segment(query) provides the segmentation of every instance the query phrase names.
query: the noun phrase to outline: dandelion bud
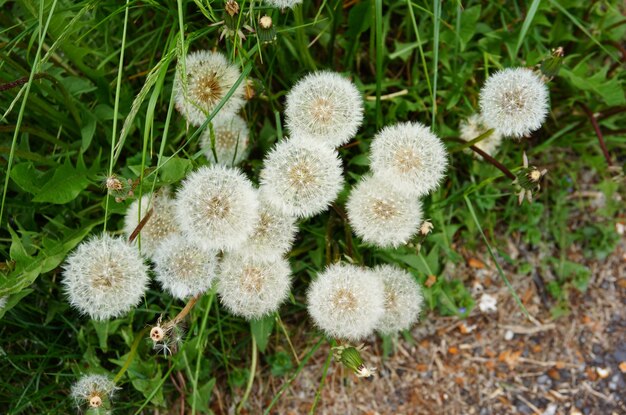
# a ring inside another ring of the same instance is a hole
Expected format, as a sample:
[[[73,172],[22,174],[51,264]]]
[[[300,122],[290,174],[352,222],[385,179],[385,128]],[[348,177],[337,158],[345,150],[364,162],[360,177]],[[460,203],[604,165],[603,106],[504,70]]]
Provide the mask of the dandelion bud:
[[[365,242],[382,247],[397,247],[407,243],[417,231],[422,219],[421,203],[417,197],[411,195],[392,185],[387,181],[376,176],[363,178],[350,193],[346,207],[348,218],[355,233]]]
[[[224,55],[218,52],[206,51],[197,51],[189,54],[185,59],[185,74],[183,75],[182,62],[178,65],[174,83],[176,108],[187,120],[191,125],[200,126],[232,88],[240,76],[240,72],[237,66],[230,64]],[[244,104],[243,96],[244,92],[243,82],[241,83],[220,110],[219,116],[227,117],[235,114]]]
[[[521,138],[540,128],[546,117],[548,110],[548,90],[541,78],[532,71],[526,68],[509,68],[492,74],[486,81],[480,93],[480,105],[484,123],[488,128],[492,128],[504,136]]]
[[[110,408],[110,402],[113,397],[115,391],[118,389],[112,381],[107,376],[101,375],[88,375],[80,378],[71,388],[71,396],[75,399],[77,406],[87,405],[92,408],[102,408],[106,409]]]
[[[404,187],[406,191],[418,196],[425,195],[437,189],[444,176],[447,165],[447,155],[445,147],[439,138],[435,135],[425,126],[419,123],[405,122],[386,127],[377,133],[371,145],[370,155],[371,167],[374,174],[386,178],[390,184],[396,183]]]
[[[311,217],[325,210],[336,197],[343,186],[342,165],[337,153],[332,148],[321,143],[306,140],[299,137],[293,137],[277,144],[267,156],[265,160],[265,165],[260,175],[260,190],[263,197],[270,205],[279,210],[284,214],[300,217]]]
[[[188,176],[177,193],[175,210],[182,232],[196,243],[208,249],[235,249],[239,246],[251,235],[258,220],[258,206],[257,193],[248,179],[237,169],[217,165],[208,167],[202,167]]]
[[[314,322],[327,336],[357,341],[371,334],[384,312],[384,288],[381,280],[369,270],[351,265],[337,263],[326,268],[310,285],[307,294],[308,311]]]
[[[276,37],[276,29],[273,24],[271,17],[265,15],[259,19],[259,23],[258,27],[257,34],[262,43],[268,43],[274,41]]]
[[[485,125],[480,114],[474,114],[460,124],[460,138],[468,142],[473,140],[484,134],[489,130]],[[473,145],[475,146],[489,155],[492,155],[496,153],[502,141],[502,136],[497,130],[493,130],[490,134],[475,144]],[[481,156],[469,149],[463,150],[468,154],[472,153],[477,158]]]
[[[247,156],[249,141],[249,129],[244,119],[237,115],[230,118],[221,117],[213,122],[213,127],[205,129],[201,137],[200,145],[205,155],[210,162],[226,166],[231,166],[239,164]],[[212,151],[215,150],[215,155]]]
[[[105,184],[106,188],[110,191],[118,191],[122,190],[124,186],[121,180],[115,176],[111,176],[106,178]]]
[[[287,125],[291,132],[302,135],[308,139],[336,147],[343,145],[354,137],[363,120],[363,100],[359,91],[353,83],[336,72],[323,71],[309,74],[300,80],[287,95],[285,112]]]
[[[62,283],[69,298],[71,305],[96,320],[103,320],[119,316],[127,312],[140,301],[146,289],[149,279],[146,266],[143,259],[136,248],[127,244],[124,239],[110,237],[106,233],[82,242],[66,260],[64,267]]]
[[[543,75],[549,80],[557,76],[559,72],[563,62],[564,56],[564,51],[562,47],[557,48],[552,50],[550,57],[546,58],[541,64],[540,68]]]
[[[239,13],[240,7],[238,3],[234,0],[228,0],[225,5],[225,9],[226,11],[231,17]]]
[[[537,167],[528,165],[528,159],[525,152],[523,154],[523,166],[517,173],[514,183],[520,190],[518,194],[518,201],[520,205],[525,198],[530,202],[532,202],[532,193],[541,190],[540,182],[541,178],[547,173],[546,169],[540,171]]]
[[[424,236],[426,236],[431,233],[433,228],[434,228],[433,224],[428,220],[425,220],[420,227],[420,234]]]
[[[358,347],[348,346],[338,346],[332,348],[334,358],[344,365],[347,368],[353,371],[357,377],[363,377],[368,378],[372,376],[377,368],[371,367],[367,367],[364,363],[360,353],[360,351],[365,349],[362,344]]]
[[[222,304],[233,314],[243,317],[248,320],[261,318],[277,310],[282,302],[287,298],[290,288],[290,275],[291,271],[288,262],[283,259],[267,260],[251,258],[229,253],[224,255],[220,265],[217,290]]]
[[[152,209],[152,213],[141,229],[138,237],[132,242],[136,244],[140,240],[141,252],[147,256],[152,257],[156,249],[163,240],[169,236],[181,232],[175,218],[175,208],[174,201],[166,195],[160,194],[149,193],[142,196],[141,201],[141,214],[139,211],[139,200],[135,200],[128,208],[125,215],[124,224],[124,233],[129,238],[135,231],[148,212]]]

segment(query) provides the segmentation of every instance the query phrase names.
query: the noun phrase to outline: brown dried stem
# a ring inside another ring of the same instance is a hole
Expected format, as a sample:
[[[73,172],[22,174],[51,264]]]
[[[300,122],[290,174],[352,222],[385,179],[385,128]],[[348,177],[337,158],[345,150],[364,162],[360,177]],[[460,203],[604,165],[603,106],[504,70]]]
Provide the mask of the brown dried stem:
[[[601,148],[604,156],[607,162],[608,166],[612,166],[611,158],[605,143],[604,138],[597,120],[595,116],[589,108],[585,104],[581,103],[581,107],[586,114],[592,124],[599,142]]]

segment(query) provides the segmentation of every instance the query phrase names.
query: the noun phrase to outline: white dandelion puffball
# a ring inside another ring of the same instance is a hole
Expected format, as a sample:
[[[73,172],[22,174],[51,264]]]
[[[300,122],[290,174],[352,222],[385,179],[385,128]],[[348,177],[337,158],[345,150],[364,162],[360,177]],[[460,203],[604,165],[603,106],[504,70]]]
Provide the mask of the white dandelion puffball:
[[[222,304],[233,314],[243,317],[248,320],[261,318],[277,310],[289,294],[291,282],[290,276],[291,272],[288,262],[284,259],[255,259],[236,254],[226,253],[220,263],[217,290]]]
[[[238,169],[215,165],[208,167],[202,167],[188,176],[179,190],[176,199],[176,213],[182,232],[197,243],[209,249],[217,249],[230,250],[235,249],[239,246],[251,235],[258,220],[258,203],[257,193],[252,184]]]
[[[308,312],[317,326],[329,337],[358,341],[371,334],[384,312],[384,287],[382,281],[378,278],[368,269],[346,264],[337,263],[326,268],[310,285],[307,295]]]
[[[346,206],[347,214],[351,225],[355,233],[365,242],[381,247],[397,247],[406,243],[417,233],[422,220],[422,210],[419,198],[406,192],[399,188],[390,184],[387,180],[376,176],[371,176],[363,179],[351,191]]]
[[[302,0],[265,0],[265,4],[266,3],[271,6],[278,8],[284,9],[285,8],[292,8],[302,3],[304,1]]]
[[[293,137],[277,144],[265,158],[264,167],[260,175],[260,190],[263,198],[271,205],[286,214],[302,218],[311,217],[325,210],[336,197],[343,187],[342,164],[337,152],[330,147],[323,144],[306,140],[299,137]]]
[[[480,92],[479,102],[483,119],[487,126],[500,132],[503,136],[521,138],[540,128],[546,117],[549,107],[548,99],[549,97],[548,88],[538,75],[526,68],[509,68],[497,72],[488,78]]]
[[[490,129],[484,125],[485,124],[480,114],[474,114],[460,124],[460,138],[467,142],[472,141]],[[476,143],[475,146],[489,155],[494,155],[497,151],[502,141],[502,134],[494,129],[489,136]],[[482,157],[470,149],[465,149],[464,151],[469,154],[471,153],[477,158]]]
[[[226,57],[221,53],[204,50],[189,53],[184,60],[185,70],[185,76],[183,77],[182,60],[178,62],[174,84],[176,109],[193,125],[198,127],[205,122],[207,118],[223,98],[227,95],[238,79],[241,74],[237,66],[229,63]],[[244,83],[242,82],[220,110],[219,116],[227,116],[234,115],[244,104]]]
[[[99,408],[105,403],[103,401],[112,399],[114,392],[118,389],[113,382],[106,375],[87,375],[80,378],[77,382],[72,385],[71,391],[71,395],[79,406],[86,403],[93,408]]]
[[[237,115],[230,118],[223,117],[213,121],[213,127],[215,147],[215,155],[211,147],[211,129],[207,128],[203,131],[200,144],[205,155],[210,162],[228,166],[236,165],[246,158],[248,152],[249,140],[249,129],[244,119]],[[214,159],[217,155],[217,161]]]
[[[353,83],[338,73],[327,71],[313,72],[301,79],[290,91],[287,96],[285,113],[287,125],[292,134],[301,134],[312,140],[327,144],[333,147],[337,147],[346,143],[355,136],[363,120],[363,98]]]
[[[141,201],[141,215],[139,212],[139,199],[135,200],[128,208],[125,215],[124,224],[124,234],[129,238],[145,215],[152,208],[152,213],[150,217],[143,227],[138,236],[133,242],[135,245],[140,244],[141,252],[147,256],[151,257],[160,243],[168,236],[179,232],[179,228],[175,216],[174,201],[165,195],[156,195],[151,192],[142,196]]]
[[[123,315],[140,302],[149,282],[148,269],[136,246],[130,246],[124,239],[111,237],[106,234],[101,234],[81,243],[68,257],[63,267],[63,284],[71,305],[96,320],[103,320]]]
[[[390,334],[407,329],[418,320],[422,308],[423,300],[422,290],[411,274],[404,270],[395,266],[389,265],[382,265],[374,268],[373,271],[378,278],[383,282],[385,299],[384,306],[385,310],[383,315],[376,326],[377,331],[384,334]]]
[[[386,176],[390,183],[401,184],[408,190],[419,196],[428,194],[438,188],[440,183],[444,177],[447,165],[447,153],[442,141],[425,126],[416,122],[405,122],[386,127],[377,133],[371,145],[370,152],[371,168],[375,175]]]
[[[172,235],[163,242],[157,249],[153,258],[155,265],[156,278],[164,289],[174,297],[182,300],[208,291],[215,278],[217,262],[216,251],[207,249],[180,235]]]
[[[238,250],[241,255],[258,258],[278,259],[291,249],[297,230],[296,221],[295,217],[283,213],[274,208],[262,200],[259,212],[259,219],[251,235]]]

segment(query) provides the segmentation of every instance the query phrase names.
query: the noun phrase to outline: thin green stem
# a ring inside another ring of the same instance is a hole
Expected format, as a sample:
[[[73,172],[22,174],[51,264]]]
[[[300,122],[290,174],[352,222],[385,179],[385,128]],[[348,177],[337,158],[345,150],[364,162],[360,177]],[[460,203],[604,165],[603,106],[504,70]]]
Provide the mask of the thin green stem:
[[[133,360],[137,353],[138,348],[142,339],[144,339],[151,327],[146,327],[139,332],[134,340],[128,355],[124,364],[121,368],[116,375],[113,380],[114,383],[118,383],[121,379],[124,374],[130,366]]]
[[[257,345],[256,341],[255,336],[251,336],[252,340],[252,345],[251,366],[249,375],[245,391],[243,396],[240,402],[237,407],[237,413],[240,413],[244,406],[247,401],[251,391],[254,380],[255,374],[256,374],[257,358],[258,353],[257,349]]]

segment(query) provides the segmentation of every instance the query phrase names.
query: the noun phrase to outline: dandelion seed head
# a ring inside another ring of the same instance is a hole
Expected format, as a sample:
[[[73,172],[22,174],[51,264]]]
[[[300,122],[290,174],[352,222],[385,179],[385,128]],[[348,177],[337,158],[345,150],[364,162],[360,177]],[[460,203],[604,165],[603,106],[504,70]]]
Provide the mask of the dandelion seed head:
[[[244,119],[237,115],[230,118],[221,117],[213,122],[213,128],[215,140],[215,152],[217,156],[217,163],[226,166],[236,165],[246,158],[248,153],[249,139],[249,129]],[[210,162],[215,164],[215,157],[211,148],[211,132],[210,128],[206,128],[203,132],[200,145],[205,155]]]
[[[114,392],[118,389],[112,381],[106,376],[102,375],[87,375],[80,378],[71,388],[71,395],[78,406],[86,404],[93,408],[98,408],[102,406],[105,400],[110,400],[113,398]]]
[[[282,258],[274,259],[265,259],[253,258],[233,253],[226,253],[221,261],[217,289],[222,304],[233,314],[243,317],[248,320],[261,318],[277,310],[288,295],[291,283],[290,276],[291,271],[288,262]]]
[[[354,137],[363,120],[363,101],[361,95],[354,84],[347,79],[337,73],[326,71],[310,73],[300,80],[287,95],[285,114],[286,114],[286,123],[292,134],[300,134],[308,139],[336,147],[343,145]]]
[[[486,126],[480,114],[474,114],[460,124],[460,138],[468,142],[475,139],[490,129]],[[494,129],[489,136],[476,143],[475,146],[489,155],[494,155],[500,147],[503,138],[501,133]],[[470,149],[463,150],[468,154],[472,154],[477,158],[482,157]]]
[[[129,238],[140,222],[146,215],[148,211],[152,208],[152,214],[141,230],[139,236],[132,242],[136,245],[140,242],[141,252],[151,258],[160,243],[169,236],[180,232],[175,216],[174,201],[166,195],[160,195],[149,193],[142,196],[141,201],[141,214],[139,214],[139,199],[134,201],[128,208],[125,215],[124,224],[124,233]]]
[[[124,239],[111,237],[106,234],[101,234],[83,242],[67,257],[64,267],[62,284],[69,298],[70,304],[81,312],[96,320],[103,320],[123,315],[140,302],[149,281],[148,268],[136,247],[128,245]]]
[[[489,77],[481,90],[479,102],[483,119],[488,128],[493,128],[506,137],[512,137],[521,138],[540,128],[546,117],[549,107],[549,95],[547,87],[538,75],[526,68],[508,68],[497,72]]]
[[[190,53],[185,57],[185,77],[182,76],[182,61],[178,65],[174,83],[176,108],[192,125],[197,126],[202,125],[221,100],[227,95],[240,76],[240,72],[237,66],[229,63],[225,56],[221,53],[204,50]],[[219,111],[219,117],[226,117],[234,115],[244,104],[244,87],[242,82]]]
[[[422,220],[422,213],[421,204],[418,198],[391,184],[383,178],[371,176],[363,179],[351,191],[346,206],[347,214],[351,225],[355,233],[366,242],[381,247],[397,247],[406,243],[417,233]]]
[[[390,183],[401,185],[408,191],[418,196],[425,195],[437,189],[445,174],[447,163],[447,154],[444,146],[440,139],[425,126],[416,122],[406,122],[385,127],[377,133],[371,145],[370,158],[371,162],[370,166],[375,175],[385,176]]]
[[[210,287],[215,277],[217,264],[216,251],[208,249],[181,235],[172,235],[163,242],[157,249],[153,257],[156,277],[165,291],[169,292],[173,297],[183,300],[189,297],[206,292]]]
[[[410,273],[395,266],[389,265],[382,265],[374,268],[373,273],[383,282],[385,299],[384,306],[384,313],[376,326],[376,330],[384,334],[391,334],[402,330],[409,329],[417,320],[421,311],[423,302],[423,296],[421,288]]]
[[[243,255],[258,258],[278,259],[290,250],[297,230],[295,217],[283,213],[262,200],[261,201],[259,219],[252,234],[237,251]]]
[[[251,235],[258,220],[258,208],[259,204],[256,191],[249,180],[237,169],[216,165],[208,167],[202,167],[187,177],[177,194],[176,201],[176,215],[183,234],[198,244],[208,249],[218,249],[230,250],[235,249],[239,246]]]
[[[266,1],[264,2],[273,7],[282,9],[289,8],[293,8],[297,5],[301,4],[304,0],[264,0]]]
[[[298,137],[293,137],[278,143],[266,157],[265,164],[260,176],[260,191],[263,198],[272,206],[284,214],[299,217],[310,217],[325,210],[336,197],[343,186],[342,167],[341,162],[336,151],[324,144],[303,140]]]
[[[315,324],[330,337],[355,341],[361,340],[372,333],[378,321],[384,313],[384,288],[382,282],[370,270],[352,265],[338,263],[327,267],[311,284],[307,293],[308,312]]]

